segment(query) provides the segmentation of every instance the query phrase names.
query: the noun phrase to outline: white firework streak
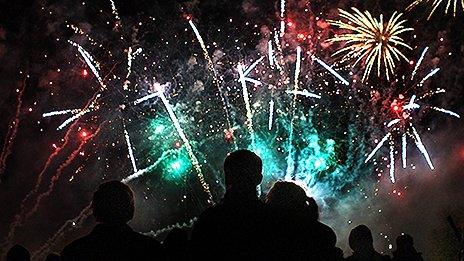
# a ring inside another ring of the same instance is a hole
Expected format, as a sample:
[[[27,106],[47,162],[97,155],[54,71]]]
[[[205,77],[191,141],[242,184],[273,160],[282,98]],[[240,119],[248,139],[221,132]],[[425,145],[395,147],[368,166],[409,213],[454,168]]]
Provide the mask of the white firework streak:
[[[127,79],[130,75],[132,71],[132,62],[135,57],[142,52],[142,48],[138,48],[134,53],[131,46],[130,48],[129,46],[127,57],[128,55],[127,66],[127,72],[126,77]]]
[[[269,40],[268,43],[268,57],[269,63],[271,67],[272,68],[276,67],[277,69],[282,70],[282,69],[277,60],[274,48],[273,49],[273,44],[272,40]],[[276,38],[274,39],[278,41],[278,38]]]
[[[89,52],[86,51],[83,47],[76,43],[72,41],[68,40],[69,43],[78,48],[78,51],[97,79],[102,89],[106,89],[106,85],[104,84],[99,72],[100,69],[98,64]]]
[[[120,21],[120,19],[117,9],[113,0],[110,0],[112,11],[113,15],[114,15],[116,20]]]
[[[268,130],[271,131],[272,129],[273,123],[274,107],[274,102],[271,98],[271,101],[269,103],[269,115],[268,126]]]
[[[416,130],[412,125],[411,127],[415,143],[418,148],[423,155],[427,162],[431,170],[434,170],[434,167],[432,163],[429,155],[426,149],[426,148],[422,142],[420,137]]]
[[[57,127],[57,131],[62,129],[74,121],[80,118],[84,115],[94,110],[96,101],[100,98],[101,94],[97,94],[94,99],[88,107],[89,108],[83,109],[75,109],[67,110],[55,111],[43,114],[42,117],[46,117],[62,115],[70,113],[74,115],[70,117]]]
[[[282,53],[282,50],[279,39],[279,35],[278,35],[277,31],[274,31],[274,41],[280,53],[281,51]]]
[[[309,90],[303,89],[305,90],[297,90],[299,91],[291,90],[287,90],[286,92],[287,94],[300,95],[302,96],[314,98],[321,99],[321,96],[308,91]]]
[[[132,165],[133,169],[136,174],[137,170],[138,172],[136,162],[133,152],[132,143],[131,145],[130,137],[127,131],[125,124],[123,122],[123,130],[126,141],[127,146],[128,150],[128,152]]]
[[[258,64],[265,58],[263,57],[261,57],[261,58],[257,60],[247,68],[240,64],[239,65],[238,67],[239,75],[240,76],[238,80],[242,85],[247,83],[244,82],[249,82],[254,84],[257,85],[262,85],[262,82],[258,80],[248,77],[249,73],[254,69],[255,69]]]
[[[298,92],[299,86],[299,77],[301,66],[301,48],[299,45],[297,48],[297,56],[295,69],[294,82],[293,96],[291,107],[291,115],[290,128],[288,145],[287,166],[285,180],[291,180],[293,175],[294,168],[293,149],[293,143],[294,127],[293,127],[295,115],[296,104],[297,100],[297,96],[296,92]]]
[[[280,35],[281,37],[284,36],[285,32],[285,10],[286,0],[281,0],[280,9],[280,16],[281,20],[280,25]]]
[[[250,71],[252,70],[246,70],[244,73],[243,68],[243,67],[240,63],[238,66],[238,70],[240,77],[239,79],[242,87],[242,92],[245,104],[247,121],[246,124],[249,132],[250,132],[252,143],[252,145],[253,149],[255,145],[254,138],[253,120],[253,116],[250,104],[248,90],[246,84],[245,74]],[[249,68],[250,69],[254,64]]]
[[[433,70],[423,78],[419,84],[419,86],[422,86],[425,82],[426,81],[440,71],[440,68],[437,68]]]
[[[417,71],[422,63],[425,56],[429,48],[430,47],[426,47],[423,51],[418,61],[417,62],[415,67],[413,71],[411,76],[411,80],[413,80],[417,72]]]
[[[333,75],[341,81],[342,81],[343,84],[349,86],[349,82],[345,79],[337,72],[330,66],[323,61],[318,58],[314,56],[313,57],[312,59],[319,63],[322,66],[327,70]]]
[[[428,92],[423,95],[419,98],[416,100],[420,100],[425,98],[430,97],[436,94],[445,93],[446,93],[446,90],[442,89],[436,89],[438,90],[430,91]]]
[[[415,104],[416,96],[417,95],[413,95],[410,100],[409,103],[404,106],[403,105],[403,110],[410,110],[419,109],[420,107],[420,105],[416,103]]]
[[[391,136],[392,135],[390,131],[389,133],[387,133],[377,145],[371,152],[366,159],[365,162],[366,163],[370,160],[383,145]]]
[[[203,54],[208,63],[209,67],[212,72],[213,80],[214,83],[218,89],[222,103],[223,103],[223,109],[224,109],[229,130],[231,129],[231,123],[229,110],[228,108],[230,107],[222,88],[220,84],[218,74],[214,66],[214,64],[209,54],[203,39],[200,34],[197,28],[193,22],[193,21],[189,19],[188,21],[197,39],[198,40],[203,51]]]
[[[162,91],[158,91],[158,95],[162,101],[177,131],[179,136],[184,143],[186,149],[191,161],[193,166],[197,173],[197,176],[204,190],[207,194],[208,198],[208,201],[211,205],[213,202],[213,198],[209,186],[204,179],[202,172],[201,167],[198,160],[195,155],[191,146],[190,142],[186,136],[179,122],[177,117],[174,112],[168,100]]]
[[[150,94],[145,96],[138,99],[133,102],[134,105],[137,105],[143,102],[159,96],[158,93],[152,93]]]
[[[78,113],[67,119],[60,125],[57,128],[57,130],[61,130],[62,129],[74,121],[78,119],[84,115],[90,112],[91,111],[90,107],[89,109],[82,110],[78,112]]]
[[[394,154],[395,150],[393,141],[390,141],[390,178],[392,183],[395,183],[395,156]]]
[[[148,167],[137,171],[131,175],[121,180],[121,182],[126,183],[127,183],[147,173],[152,171],[154,169],[174,151],[172,150],[167,150],[169,151],[164,151],[160,157],[152,164]]]
[[[242,88],[242,92],[245,104],[247,120],[246,124],[251,136],[252,143],[252,147],[256,146],[255,145],[254,133],[253,124],[253,115],[249,99],[249,95],[248,90],[246,84],[247,81],[252,83],[256,85],[260,85],[263,84],[259,81],[246,76],[248,76],[249,72],[250,74],[253,69],[255,69],[258,64],[265,58],[261,56],[261,58],[257,60],[247,68],[243,68],[245,67],[241,64],[238,64],[239,80],[238,80],[240,83]]]
[[[431,106],[430,108],[437,111],[447,114],[448,114],[455,117],[460,118],[460,115],[452,111],[437,107]]]
[[[406,133],[403,133],[402,136],[402,167],[405,169],[407,166],[407,138]]]
[[[387,127],[390,127],[400,122],[402,120],[400,119],[395,119],[391,121],[387,124]]]
[[[50,117],[59,115],[72,114],[76,114],[80,112],[82,110],[78,109],[69,109],[65,110],[55,111],[45,113],[41,116],[45,118],[47,117]]]
[[[268,56],[269,64],[272,66],[270,67],[274,66],[274,53],[273,49],[272,42],[270,39],[268,42]]]

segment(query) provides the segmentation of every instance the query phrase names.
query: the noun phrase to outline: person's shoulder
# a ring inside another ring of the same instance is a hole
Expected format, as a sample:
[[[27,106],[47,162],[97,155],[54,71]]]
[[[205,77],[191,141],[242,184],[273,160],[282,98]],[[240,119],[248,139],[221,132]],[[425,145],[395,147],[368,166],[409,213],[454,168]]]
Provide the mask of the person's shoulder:
[[[392,260],[390,256],[388,255],[382,255],[382,261],[391,261]]]
[[[199,219],[209,219],[214,218],[218,216],[220,216],[224,214],[224,208],[222,204],[217,204],[206,209],[200,214]]]
[[[378,260],[385,261],[390,261],[392,260],[390,256],[388,255],[386,255],[378,253],[378,258],[379,256]]]
[[[161,245],[159,241],[154,238],[137,232],[133,232],[133,236],[135,240],[135,241],[143,243],[146,245],[150,245],[156,247],[161,247]]]
[[[357,258],[353,255],[349,256],[343,260],[347,261],[357,261]]]
[[[164,251],[159,241],[152,237],[133,231],[128,247],[139,254],[150,258],[154,260],[163,260],[165,256]],[[148,260],[143,258],[138,260]]]
[[[73,241],[64,247],[61,253],[62,256],[66,256],[70,255],[79,254],[84,249],[88,249],[88,246],[91,245],[91,235],[87,235]]]

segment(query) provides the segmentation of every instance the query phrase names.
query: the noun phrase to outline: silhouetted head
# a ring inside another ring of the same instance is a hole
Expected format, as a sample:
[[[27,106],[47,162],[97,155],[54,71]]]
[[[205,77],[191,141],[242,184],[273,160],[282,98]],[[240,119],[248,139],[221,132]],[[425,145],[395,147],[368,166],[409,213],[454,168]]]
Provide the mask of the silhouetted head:
[[[104,223],[117,224],[126,223],[132,219],[134,214],[134,200],[133,193],[130,187],[119,181],[110,181],[100,185],[94,194],[92,202],[93,214],[98,222]]]
[[[314,198],[310,197],[308,199],[308,208],[311,220],[315,221],[319,220],[319,208]]]
[[[167,249],[181,249],[187,247],[188,243],[188,233],[185,229],[177,228],[173,228],[168,234],[163,242],[164,247]]]
[[[396,238],[397,249],[400,250],[406,250],[413,249],[414,243],[413,237],[407,234],[403,234],[405,235],[401,235]]]
[[[7,253],[6,261],[29,261],[30,259],[30,254],[28,250],[24,247],[20,245],[14,245],[14,246],[10,248],[10,249]]]
[[[59,255],[55,253],[51,253],[46,257],[45,261],[60,261],[61,259],[60,255]]]
[[[276,181],[273,185],[267,196],[267,204],[272,207],[277,209],[286,210],[293,210],[300,211],[308,208],[308,198],[304,189],[296,184],[292,182],[282,181]]]
[[[371,230],[365,225],[359,225],[351,230],[349,237],[349,245],[351,249],[355,252],[362,252],[365,250],[369,250],[373,248],[373,239]]]
[[[243,191],[256,191],[256,186],[260,184],[262,180],[262,161],[259,156],[252,152],[248,150],[237,150],[228,155],[224,162],[225,183],[226,183],[227,190],[233,189]]]

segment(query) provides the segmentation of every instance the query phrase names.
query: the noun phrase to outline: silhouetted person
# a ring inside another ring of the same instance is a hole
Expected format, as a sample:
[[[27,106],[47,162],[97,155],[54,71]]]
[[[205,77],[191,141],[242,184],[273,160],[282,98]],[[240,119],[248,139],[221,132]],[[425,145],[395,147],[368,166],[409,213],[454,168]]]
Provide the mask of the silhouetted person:
[[[343,253],[340,249],[336,248],[336,234],[330,227],[318,221],[319,214],[317,205],[314,199],[307,196],[303,188],[292,182],[278,181],[272,187],[267,197],[267,204],[272,212],[273,220],[273,224],[272,235],[269,237],[272,244],[271,250],[274,258],[281,260],[343,260]]]
[[[175,228],[169,232],[164,241],[162,245],[165,251],[167,259],[169,261],[188,260],[189,256],[189,234],[185,229]]]
[[[133,231],[126,223],[132,219],[134,214],[134,199],[132,190],[126,185],[118,181],[110,181],[100,185],[96,192],[94,193],[92,203],[93,214],[99,224],[97,224],[91,233],[73,242],[64,248],[61,254],[62,260],[160,260],[165,258],[159,242],[152,238],[140,234]]]
[[[382,255],[375,250],[373,246],[373,239],[371,230],[367,226],[363,225],[359,225],[351,230],[349,237],[349,245],[353,252],[352,256],[349,257],[345,260],[354,261],[386,261],[390,260],[390,257],[386,255]]]
[[[421,253],[417,252],[417,251],[414,246],[414,242],[412,236],[405,234],[397,237],[396,242],[397,247],[395,251],[393,251],[393,261],[423,261],[423,259],[421,255]]]
[[[13,245],[15,246],[11,247],[9,251],[7,252],[6,261],[30,261],[30,254],[28,250],[24,247],[20,245]]]
[[[265,233],[268,229],[267,213],[266,206],[257,198],[257,185],[259,185],[262,179],[262,160],[254,153],[247,150],[239,150],[231,153],[225,160],[224,168],[226,191],[225,195],[220,203],[206,210],[201,214],[192,231],[192,248],[194,260],[261,260],[266,259],[267,252],[265,244],[267,239]]]
[[[46,257],[45,261],[61,261],[61,259],[60,255],[59,255],[55,253],[51,253]]]

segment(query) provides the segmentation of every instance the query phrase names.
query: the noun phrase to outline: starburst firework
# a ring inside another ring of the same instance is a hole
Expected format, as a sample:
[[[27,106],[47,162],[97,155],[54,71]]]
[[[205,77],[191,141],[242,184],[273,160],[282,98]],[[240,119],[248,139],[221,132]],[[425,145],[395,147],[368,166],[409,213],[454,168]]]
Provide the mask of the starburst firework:
[[[403,39],[400,35],[413,29],[405,26],[406,20],[402,19],[402,14],[395,12],[385,24],[383,14],[377,19],[372,16],[368,11],[362,12],[356,8],[352,8],[353,13],[340,9],[340,16],[343,20],[333,21],[329,21],[331,25],[351,32],[342,33],[331,38],[328,42],[344,42],[345,46],[336,52],[334,56],[341,54],[346,58],[351,59],[355,59],[354,66],[361,62],[365,65],[363,80],[364,82],[369,76],[373,67],[377,67],[377,76],[381,76],[383,70],[388,80],[393,75],[396,62],[402,59],[409,61],[399,48],[400,46],[408,49],[412,49]]]
[[[451,10],[453,14],[453,18],[454,16],[455,18],[459,8],[461,8],[464,12],[464,0],[432,0],[434,1],[428,0],[414,0],[405,10],[409,11],[413,9],[419,5],[423,3],[429,4],[432,6],[428,17],[427,20],[431,20],[430,19],[440,6],[445,5],[445,9],[444,13],[449,14]]]

